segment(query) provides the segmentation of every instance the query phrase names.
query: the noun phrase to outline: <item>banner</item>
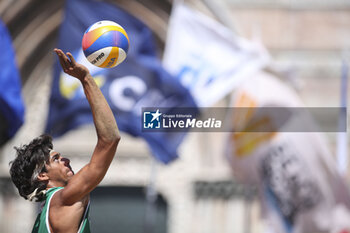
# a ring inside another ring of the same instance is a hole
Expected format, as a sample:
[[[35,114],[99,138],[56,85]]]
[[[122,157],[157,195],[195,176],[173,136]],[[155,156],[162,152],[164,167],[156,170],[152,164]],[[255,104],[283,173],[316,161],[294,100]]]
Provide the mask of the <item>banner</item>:
[[[89,0],[71,0],[66,2],[64,22],[61,24],[58,47],[66,52],[70,51],[79,63],[83,64],[89,68],[90,72],[106,98],[115,114],[119,129],[134,136],[142,136],[150,146],[153,155],[166,164],[177,157],[176,150],[185,134],[155,133],[145,133],[141,132],[142,123],[141,118],[141,107],[195,107],[195,104],[189,92],[180,83],[164,70],[156,55],[156,46],[150,29],[140,21],[115,5],[99,1]],[[78,80],[63,73],[62,69],[56,61],[48,121],[46,131],[54,136],[58,136],[85,123],[92,123],[92,117],[88,103],[84,95],[83,90]],[[126,31],[130,40],[130,46],[126,60],[115,68],[107,69],[98,68],[89,63],[83,54],[81,44],[84,31],[91,25],[99,20],[111,20],[121,25]]]
[[[21,83],[20,76],[15,59],[15,54],[14,50],[12,46],[12,41],[9,33],[6,27],[0,19],[0,50],[2,51],[2,55],[0,58],[1,67],[0,72],[0,118],[1,122],[0,133],[0,145],[1,145],[14,136],[18,129],[20,128],[24,121],[24,104],[21,95]]]
[[[235,176],[239,181],[258,187],[262,204],[262,212],[269,221],[275,232],[300,233],[335,232],[333,233],[350,232],[350,199],[349,188],[338,172],[334,158],[328,148],[327,142],[323,134],[306,132],[292,133],[281,130],[273,132],[247,133],[248,132],[232,133],[229,138],[227,154]],[[237,117],[233,111],[232,118],[233,128],[242,128],[261,127],[260,123],[269,124],[269,128],[274,126],[274,120],[273,111],[264,115],[259,115],[260,119],[255,119],[254,123],[250,121],[260,107],[303,107],[302,103],[295,92],[281,81],[270,75],[262,73],[247,80],[238,88],[232,97],[232,107],[250,107],[245,115],[241,114]],[[298,120],[300,116],[291,116],[285,123],[286,127]],[[307,125],[314,124],[311,118]]]
[[[209,107],[228,94],[243,80],[263,68],[269,62],[269,55],[260,43],[251,42],[235,35],[227,28],[205,15],[186,7],[183,3],[174,4],[170,20],[166,45],[164,55],[163,62],[166,68],[181,81],[182,84],[190,90],[198,106],[203,107]]]

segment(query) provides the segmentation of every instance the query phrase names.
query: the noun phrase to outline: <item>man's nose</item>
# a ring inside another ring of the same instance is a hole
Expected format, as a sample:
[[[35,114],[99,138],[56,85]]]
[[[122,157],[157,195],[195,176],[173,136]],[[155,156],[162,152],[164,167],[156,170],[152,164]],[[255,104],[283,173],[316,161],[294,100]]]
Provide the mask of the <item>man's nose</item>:
[[[61,158],[61,161],[63,161],[65,166],[68,166],[70,164],[70,160],[67,158]]]

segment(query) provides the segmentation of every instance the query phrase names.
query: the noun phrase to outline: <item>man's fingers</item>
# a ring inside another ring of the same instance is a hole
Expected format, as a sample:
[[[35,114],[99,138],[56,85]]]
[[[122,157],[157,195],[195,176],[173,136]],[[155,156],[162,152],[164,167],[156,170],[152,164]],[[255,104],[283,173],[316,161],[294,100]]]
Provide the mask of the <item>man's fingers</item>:
[[[59,61],[63,69],[65,69],[65,66],[62,54],[63,53],[62,50],[58,49],[53,50],[55,51],[58,56]]]
[[[66,53],[69,58],[72,65],[75,66],[76,64],[76,62],[74,58],[70,52],[68,52]]]
[[[63,52],[62,51],[58,49],[54,49],[54,50],[58,56],[58,58],[62,68],[63,68],[64,71],[68,70],[67,69],[64,62],[62,55]]]
[[[68,71],[68,70],[70,66],[70,61],[69,61],[67,56],[65,55],[61,49],[55,49],[55,51],[57,54],[59,58],[60,63],[62,67],[65,72]]]

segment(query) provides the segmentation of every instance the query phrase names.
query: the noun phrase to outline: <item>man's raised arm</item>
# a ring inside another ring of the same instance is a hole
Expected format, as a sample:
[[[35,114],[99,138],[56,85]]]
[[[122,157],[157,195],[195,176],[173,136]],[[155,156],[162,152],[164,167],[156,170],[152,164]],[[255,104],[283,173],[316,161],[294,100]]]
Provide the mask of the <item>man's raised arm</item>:
[[[55,49],[64,72],[80,80],[82,84],[86,97],[90,105],[97,134],[98,141],[92,156],[90,162],[86,165],[75,175],[70,179],[66,187],[60,193],[60,198],[63,204],[70,205],[80,200],[89,193],[101,182],[107,171],[112,161],[116,151],[117,146],[120,140],[120,134],[113,114],[105,98],[86,67],[76,62],[70,53],[65,54],[59,49]]]

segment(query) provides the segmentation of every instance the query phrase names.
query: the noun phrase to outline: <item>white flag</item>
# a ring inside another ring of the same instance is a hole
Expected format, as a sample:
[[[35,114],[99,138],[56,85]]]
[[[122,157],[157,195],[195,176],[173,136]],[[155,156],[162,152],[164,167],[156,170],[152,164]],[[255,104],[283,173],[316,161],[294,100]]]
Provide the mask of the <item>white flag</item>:
[[[198,105],[208,107],[228,94],[243,80],[264,67],[269,62],[269,55],[260,43],[254,43],[234,35],[230,30],[207,16],[191,9],[180,3],[174,5],[170,20],[163,62],[168,71],[181,80],[182,84],[189,89]]]
[[[314,132],[300,132],[296,133],[288,132],[283,132],[283,127],[276,131],[253,133],[234,133],[230,136],[227,154],[232,166],[234,174],[242,182],[258,186],[262,202],[263,212],[278,233],[319,233],[324,232],[341,233],[350,232],[350,199],[349,188],[338,173],[334,158],[328,149],[326,140],[323,134]],[[249,107],[243,115],[241,111],[238,116],[233,112],[233,122],[234,128],[240,128],[259,127],[259,123],[273,125],[275,114],[271,111],[254,119],[253,117],[259,107],[304,107],[302,103],[294,91],[276,78],[267,74],[262,73],[245,81],[236,91],[232,98],[233,107]],[[299,121],[298,117],[291,116],[286,123],[288,125],[290,121]]]

